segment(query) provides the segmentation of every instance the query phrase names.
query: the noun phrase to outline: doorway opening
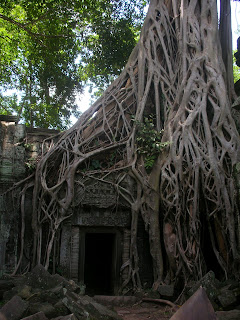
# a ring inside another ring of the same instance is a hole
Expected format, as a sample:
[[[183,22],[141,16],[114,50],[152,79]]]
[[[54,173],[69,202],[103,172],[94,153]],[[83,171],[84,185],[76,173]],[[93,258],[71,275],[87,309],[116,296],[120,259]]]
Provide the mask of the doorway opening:
[[[109,295],[113,294],[114,288],[114,282],[115,256],[115,252],[116,234],[112,233],[85,233],[85,252],[84,275],[84,282],[86,286],[86,294],[91,295],[95,295],[100,294]]]

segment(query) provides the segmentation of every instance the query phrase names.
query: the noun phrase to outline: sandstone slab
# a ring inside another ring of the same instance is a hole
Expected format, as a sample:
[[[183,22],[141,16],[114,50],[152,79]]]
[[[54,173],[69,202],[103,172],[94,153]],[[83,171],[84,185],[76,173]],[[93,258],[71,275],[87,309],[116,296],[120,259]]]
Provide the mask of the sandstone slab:
[[[27,317],[20,319],[23,320],[48,320],[48,319],[43,312],[40,312],[36,313]]]
[[[240,310],[233,310],[229,311],[218,311],[216,312],[218,319],[219,320],[239,320],[240,318]]]
[[[2,307],[0,311],[0,316],[1,314],[4,319],[4,317],[8,320],[16,320],[21,319],[24,314],[24,312],[28,309],[29,305],[29,303],[23,300],[18,296],[15,296],[10,300]]]
[[[207,296],[207,295],[205,291],[201,286],[183,305],[171,318],[170,320],[217,320],[217,318],[213,308],[210,301]]]

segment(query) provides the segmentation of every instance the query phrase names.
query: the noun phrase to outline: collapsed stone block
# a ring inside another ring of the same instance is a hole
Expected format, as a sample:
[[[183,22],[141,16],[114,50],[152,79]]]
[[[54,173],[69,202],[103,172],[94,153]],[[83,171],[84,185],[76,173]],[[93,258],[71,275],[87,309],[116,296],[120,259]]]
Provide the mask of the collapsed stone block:
[[[56,314],[56,310],[55,309],[50,303],[45,302],[43,303],[31,303],[29,307],[29,314],[34,314],[39,312],[43,312],[47,318],[51,319],[52,318],[58,316],[58,314]]]
[[[215,275],[213,271],[209,271],[204,277],[194,284],[190,290],[188,292],[188,296],[192,296],[200,287],[204,288],[207,294],[208,298],[212,301],[216,298],[219,293],[219,291],[217,287],[217,281],[215,277]]]
[[[0,280],[0,299],[4,298],[3,297],[4,292],[11,290],[14,285],[12,281],[10,280]]]
[[[26,280],[26,284],[32,287],[33,288],[40,288],[46,290],[54,287],[58,285],[59,283],[59,281],[52,276],[42,265],[37,265],[27,276]]]
[[[78,319],[82,319],[101,320],[117,320],[122,319],[115,312],[98,303],[91,298],[87,296],[80,296],[72,292],[68,292],[66,288],[64,291],[65,296],[62,301],[71,312],[75,314]]]
[[[48,320],[48,319],[43,312],[40,312],[36,313],[27,317],[20,319],[23,320]]]
[[[69,315],[57,317],[58,318],[50,319],[53,320],[78,320],[75,316],[74,314],[69,314]]]
[[[171,320],[217,320],[217,318],[213,308],[210,301],[207,296],[207,295],[205,291],[201,286],[183,305],[170,319]]]
[[[23,300],[18,296],[15,296],[10,300],[2,307],[0,311],[0,316],[1,314],[4,320],[4,316],[7,320],[16,320],[21,319],[25,312],[28,308],[29,307],[29,303]]]
[[[217,297],[221,305],[224,309],[228,308],[236,304],[237,300],[234,294],[231,290],[223,290]]]
[[[172,297],[174,296],[174,285],[160,285],[158,288],[158,292],[159,292],[161,296]]]
[[[240,310],[233,310],[229,311],[218,311],[216,312],[218,319],[219,320],[239,320],[240,318]]]

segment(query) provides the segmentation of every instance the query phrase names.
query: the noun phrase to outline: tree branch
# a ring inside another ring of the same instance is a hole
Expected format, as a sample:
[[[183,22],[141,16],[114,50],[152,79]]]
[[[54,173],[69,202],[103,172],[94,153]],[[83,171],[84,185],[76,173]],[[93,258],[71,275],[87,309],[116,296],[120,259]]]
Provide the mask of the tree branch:
[[[25,26],[29,24],[24,24],[17,21],[4,15],[0,14],[0,19],[2,19],[9,22],[14,25],[15,25],[21,29],[27,32],[31,37],[35,38],[37,42],[38,42],[42,45],[44,45],[42,40],[36,38],[67,38],[71,37],[70,35],[66,35],[62,34],[58,35],[49,35],[32,32],[29,28],[28,28]]]

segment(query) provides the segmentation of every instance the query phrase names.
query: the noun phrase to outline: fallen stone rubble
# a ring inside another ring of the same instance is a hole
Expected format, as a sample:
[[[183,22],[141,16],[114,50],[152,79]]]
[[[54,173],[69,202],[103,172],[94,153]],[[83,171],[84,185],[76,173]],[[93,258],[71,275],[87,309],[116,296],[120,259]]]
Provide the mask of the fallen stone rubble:
[[[87,319],[96,320],[119,320],[122,318],[113,309],[122,305],[124,306],[137,304],[141,301],[148,300],[159,302],[165,297],[174,302],[174,288],[168,285],[161,285],[158,292],[152,292],[156,295],[151,299],[144,299],[145,295],[140,297],[126,296],[95,296],[92,298],[83,294],[82,288],[73,281],[68,281],[59,275],[51,275],[43,266],[39,265],[26,275],[7,279],[0,279],[0,300],[4,301],[5,303],[0,310],[0,320],[83,320]],[[199,302],[196,298],[196,293],[201,292],[200,299],[205,294],[198,288],[203,288],[215,311],[216,319],[221,320],[234,320],[240,319],[240,286],[238,282],[228,281],[224,283],[217,280],[213,272],[209,272],[199,282],[193,282],[186,292],[185,301],[189,299],[190,303],[187,303],[191,311],[191,304],[194,299]],[[181,315],[183,306],[181,307],[178,314],[172,319],[177,319],[182,320]],[[203,318],[193,318],[201,320]],[[185,320],[187,316],[184,314]]]
[[[228,311],[236,308],[240,308],[240,283],[236,281],[230,280],[224,282],[220,282],[218,279],[217,280],[213,271],[209,271],[202,279],[197,282],[191,284],[186,297],[188,299],[198,290],[200,286],[204,288],[210,301],[213,306],[215,310],[221,310]]]
[[[100,304],[90,297],[81,295],[81,289],[77,284],[72,281],[68,281],[64,278],[58,275],[51,275],[43,266],[39,265],[33,269],[33,271],[24,276],[9,281],[8,287],[5,280],[4,285],[6,289],[10,289],[2,293],[2,299],[6,302],[0,310],[0,320],[46,320],[50,319],[55,320],[82,320],[86,319],[99,320],[117,320],[121,319],[115,312]]]

